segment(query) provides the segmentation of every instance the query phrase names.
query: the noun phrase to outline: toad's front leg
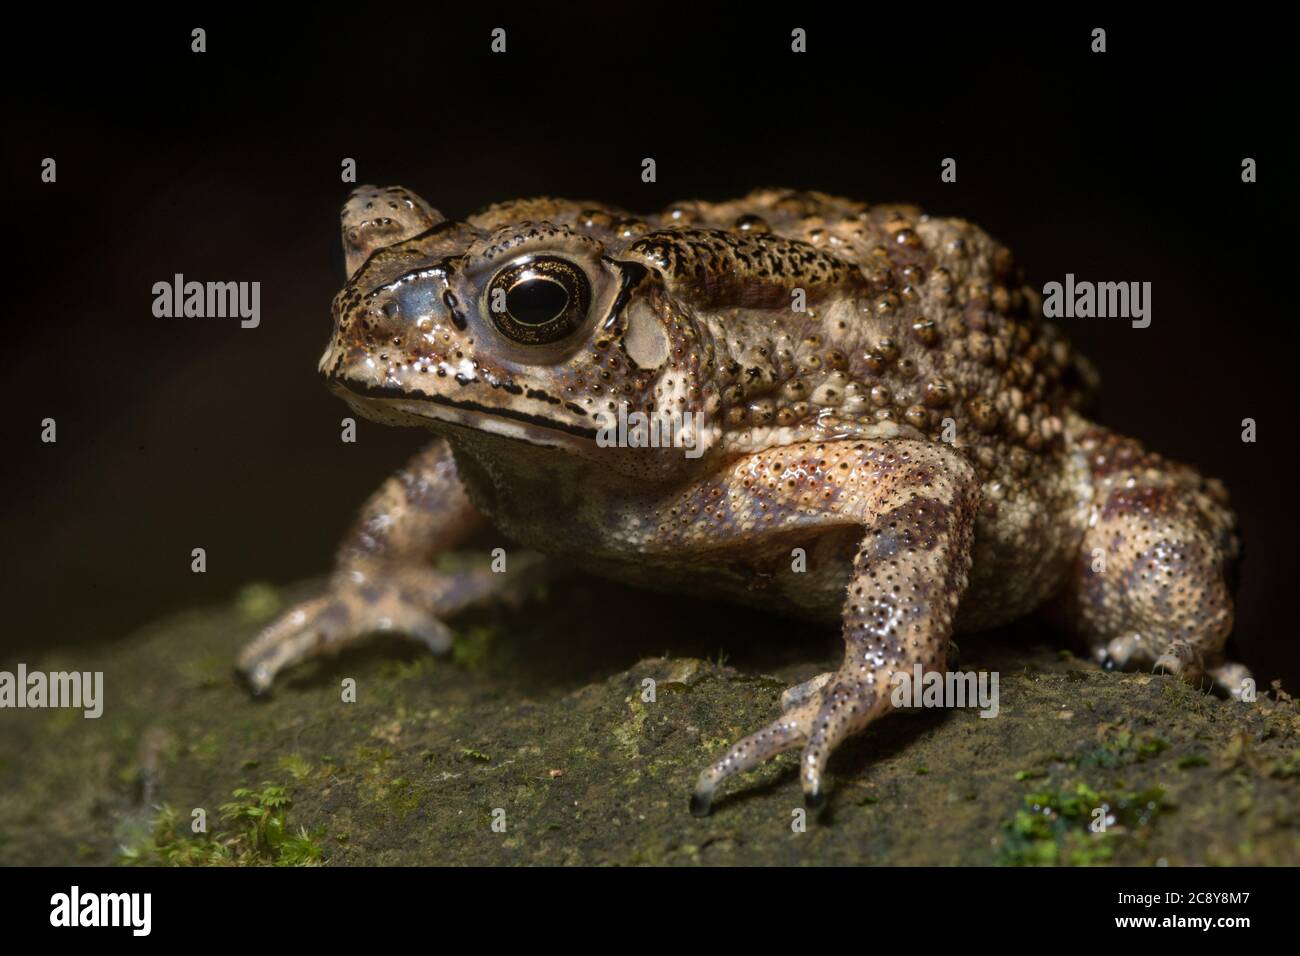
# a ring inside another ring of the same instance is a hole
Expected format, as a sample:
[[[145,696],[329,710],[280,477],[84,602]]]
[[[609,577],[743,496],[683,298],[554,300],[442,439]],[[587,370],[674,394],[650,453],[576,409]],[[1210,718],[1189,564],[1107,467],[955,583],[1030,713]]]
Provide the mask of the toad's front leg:
[[[337,652],[377,632],[391,632],[418,640],[436,654],[450,650],[452,635],[443,620],[467,608],[494,598],[517,600],[542,576],[540,556],[525,553],[512,556],[509,573],[495,573],[485,567],[450,573],[434,569],[430,562],[462,541],[483,522],[464,492],[447,442],[438,439],[387,480],[367,502],[337,555],[335,572],[325,593],[291,608],[242,649],[236,665],[255,694],[267,693],[280,670],[322,654]]]
[[[916,663],[926,670],[943,670],[957,606],[967,586],[979,483],[972,468],[960,454],[945,446],[906,441],[842,442],[788,448],[766,453],[750,480],[734,475],[765,513],[776,513],[778,524],[797,525],[847,518],[863,529],[842,611],[845,657],[839,669],[787,692],[783,716],[735,744],[700,776],[690,807],[698,816],[707,812],[717,786],[727,777],[753,768],[780,753],[801,746],[800,778],[807,806],[817,809],[824,800],[824,772],[830,755],[842,741],[891,709],[892,678],[899,671],[910,675]]]

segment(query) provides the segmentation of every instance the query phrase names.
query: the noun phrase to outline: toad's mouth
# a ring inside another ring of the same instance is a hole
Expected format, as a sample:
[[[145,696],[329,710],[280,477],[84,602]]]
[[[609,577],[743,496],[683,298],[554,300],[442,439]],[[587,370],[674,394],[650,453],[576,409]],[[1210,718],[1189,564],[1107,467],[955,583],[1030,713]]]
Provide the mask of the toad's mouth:
[[[588,446],[597,440],[597,429],[559,422],[536,415],[511,409],[488,406],[476,402],[451,399],[445,396],[426,393],[416,389],[377,385],[333,378],[330,383],[332,388],[345,399],[372,408],[388,410],[400,416],[494,434],[539,445]]]

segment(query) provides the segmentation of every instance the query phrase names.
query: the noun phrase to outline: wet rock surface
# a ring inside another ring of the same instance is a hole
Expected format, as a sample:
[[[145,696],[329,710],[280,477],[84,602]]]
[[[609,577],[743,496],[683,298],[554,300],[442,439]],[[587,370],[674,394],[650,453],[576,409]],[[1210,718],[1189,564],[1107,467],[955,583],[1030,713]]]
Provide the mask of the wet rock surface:
[[[287,675],[268,701],[252,701],[231,673],[234,653],[274,612],[305,591],[251,587],[229,604],[163,620],[111,645],[55,650],[28,668],[105,672],[104,716],[88,721],[77,710],[7,710],[0,713],[0,864],[425,864],[1300,864],[1300,718],[1295,701],[1262,688],[1256,703],[1219,700],[1159,674],[1107,674],[1064,651],[1050,629],[1031,621],[1011,631],[961,637],[960,670],[999,672],[1000,714],[983,720],[974,708],[894,714],[848,744],[831,762],[834,790],[820,819],[805,818],[792,754],[726,785],[708,818],[691,817],[687,799],[698,772],[731,742],[777,715],[781,690],[831,667],[839,653],[834,630],[587,581],[556,585],[522,609],[456,620],[457,651],[439,661],[391,638]],[[347,680],[355,681],[355,701],[344,701]]]

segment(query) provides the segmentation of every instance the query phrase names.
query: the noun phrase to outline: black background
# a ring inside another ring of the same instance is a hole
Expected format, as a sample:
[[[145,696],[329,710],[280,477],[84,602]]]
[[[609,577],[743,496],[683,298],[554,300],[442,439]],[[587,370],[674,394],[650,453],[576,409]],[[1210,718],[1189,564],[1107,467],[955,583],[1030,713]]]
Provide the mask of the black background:
[[[330,330],[329,301],[341,282],[337,210],[352,186],[340,182],[340,160],[356,158],[361,182],[408,185],[454,218],[501,199],[542,194],[598,199],[649,212],[681,198],[725,199],[765,184],[817,189],[875,202],[907,201],[977,222],[1010,246],[1036,286],[1073,271],[1080,279],[1152,282],[1153,325],[1136,331],[1120,320],[1064,320],[1068,332],[1100,369],[1105,387],[1094,417],[1227,481],[1247,543],[1235,642],[1259,678],[1300,686],[1295,627],[1294,367],[1295,49],[1281,25],[1216,17],[1149,20],[1101,11],[1024,19],[1003,6],[844,10],[799,3],[782,10],[592,4],[462,13],[319,8],[293,16],[208,14],[77,19],[49,7],[9,26],[5,87],[8,265],[5,293],[3,642],[17,655],[47,644],[111,639],[169,610],[224,599],[249,580],[289,581],[323,572],[358,504],[423,436],[362,422],[357,445],[338,441],[343,408],[319,383],[314,366]],[[155,319],[151,286],[179,272],[191,279],[261,281],[262,326],[244,331],[234,319]],[[490,30],[507,29],[508,54],[489,53]],[[191,27],[206,27],[208,53],[190,53]],[[808,53],[790,53],[790,29],[808,30]],[[1090,30],[1108,29],[1108,53],[1090,53]],[[58,160],[58,184],[40,183],[40,160]],[[940,183],[940,160],[958,159],[958,183]],[[190,550],[207,548],[208,573],[190,573]],[[1259,443],[1240,442],[1242,418],[1259,421]],[[1244,156],[1259,161],[1259,183],[1240,182]],[[40,443],[40,421],[58,420],[58,444]],[[641,158],[657,159],[658,183],[640,181]]]

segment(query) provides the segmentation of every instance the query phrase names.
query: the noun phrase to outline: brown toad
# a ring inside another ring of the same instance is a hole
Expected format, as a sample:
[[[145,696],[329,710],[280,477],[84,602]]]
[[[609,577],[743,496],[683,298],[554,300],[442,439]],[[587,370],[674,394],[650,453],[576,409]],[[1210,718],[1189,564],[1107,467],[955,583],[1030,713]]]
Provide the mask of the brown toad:
[[[462,221],[450,221],[406,189],[361,187],[342,210],[348,281],[333,303],[335,331],[319,365],[332,388],[361,414],[383,423],[426,426],[439,437],[373,496],[341,550],[329,592],[290,611],[243,650],[238,664],[256,692],[266,691],[281,668],[384,629],[405,633],[444,653],[452,641],[444,620],[470,605],[516,590],[529,573],[439,572],[429,559],[463,541],[482,520],[557,564],[658,589],[714,595],[798,616],[841,621],[846,649],[841,667],[787,691],[779,719],[731,747],[700,779],[691,806],[703,813],[720,781],[786,750],[802,748],[801,783],[809,805],[821,804],[826,760],[839,743],[889,711],[895,673],[945,669],[951,634],[996,626],[1050,604],[1107,666],[1155,666],[1239,694],[1249,672],[1221,655],[1233,618],[1225,574],[1238,549],[1223,486],[1089,422],[1078,413],[1094,376],[1040,309],[1004,247],[964,220],[931,218],[908,206],[872,206],[816,193],[760,190],[732,203],[688,202],[645,219],[594,204],[539,198],[499,204]]]

